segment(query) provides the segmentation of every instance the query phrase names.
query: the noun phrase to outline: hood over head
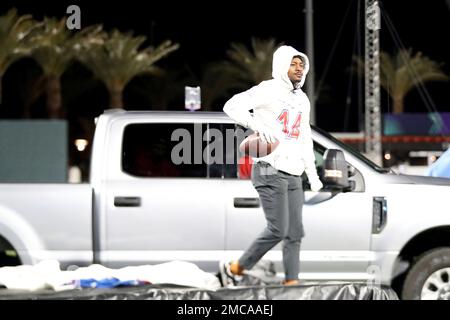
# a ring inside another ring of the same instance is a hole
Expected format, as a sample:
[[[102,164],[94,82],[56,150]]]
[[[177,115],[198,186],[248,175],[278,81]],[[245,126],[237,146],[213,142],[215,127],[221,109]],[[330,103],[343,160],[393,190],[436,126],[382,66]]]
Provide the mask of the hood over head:
[[[273,55],[272,70],[272,78],[280,80],[292,87],[292,83],[289,78],[288,75],[289,68],[293,57],[296,56],[300,56],[304,64],[304,68],[303,75],[300,82],[296,85],[296,89],[301,88],[305,82],[306,76],[309,70],[309,60],[307,56],[290,46],[281,46],[275,51]]]

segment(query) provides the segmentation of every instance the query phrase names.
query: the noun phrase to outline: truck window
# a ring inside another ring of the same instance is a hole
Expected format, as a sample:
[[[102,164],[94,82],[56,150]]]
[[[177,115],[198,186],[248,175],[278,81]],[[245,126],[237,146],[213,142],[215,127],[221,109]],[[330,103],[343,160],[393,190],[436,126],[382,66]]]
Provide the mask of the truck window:
[[[208,172],[208,177],[215,178],[223,178],[247,180],[251,179],[251,174],[253,162],[252,158],[241,153],[238,147],[240,143],[246,136],[252,132],[239,125],[231,124],[209,123],[207,130],[208,142],[212,149],[217,149],[218,146],[221,146],[220,151],[224,156],[220,155],[221,163],[209,161]],[[323,172],[323,156],[326,148],[314,142],[314,151],[316,159],[316,165],[319,175]],[[217,160],[217,153],[212,150],[207,153]],[[305,189],[309,189],[309,184],[304,180]],[[307,177],[301,177],[305,180]]]
[[[228,164],[224,165],[225,177],[228,178],[234,178],[238,179],[245,180],[251,179],[251,174],[253,162],[252,158],[243,154],[239,152],[238,146],[245,136],[249,133],[246,129],[239,125],[223,125],[222,129],[234,130],[235,134],[234,143],[234,152],[227,152],[226,156],[229,160],[230,158],[235,157],[232,165]],[[319,175],[323,172],[323,163],[324,161],[323,156],[326,150],[326,148],[314,142],[314,150],[316,161],[316,167],[318,171]],[[309,185],[306,180],[306,176],[302,176],[306,189],[309,189]]]
[[[324,168],[323,169],[324,161],[324,154],[326,150],[326,148],[319,144],[315,142],[313,143],[315,158],[315,163],[317,171],[318,174],[321,180],[323,180],[323,176]],[[302,173],[303,186],[304,190],[310,190],[310,186],[308,181],[307,178],[306,173]]]
[[[125,127],[122,144],[122,170],[131,175],[139,177],[192,177],[196,178],[207,177],[207,166],[202,157],[206,144],[202,137],[207,127],[205,124],[179,123],[144,123],[142,124],[131,124]]]
[[[236,124],[228,124],[210,123],[207,129],[212,132],[215,130],[221,132],[220,137],[221,140],[217,142],[216,146],[220,145],[222,146],[221,151],[223,154],[222,164],[215,163],[209,166],[209,176],[212,178],[219,178],[249,180],[251,177],[251,171],[253,162],[251,157],[245,155],[239,151],[239,145],[248,134],[252,133],[252,131]],[[213,137],[210,141],[214,144]],[[210,153],[214,156],[217,156],[213,153]]]
[[[213,178],[238,178],[237,167],[237,148],[236,146],[237,142],[235,132],[236,126],[233,124],[212,123],[208,124],[207,133],[208,141],[206,149],[208,157],[208,177]]]

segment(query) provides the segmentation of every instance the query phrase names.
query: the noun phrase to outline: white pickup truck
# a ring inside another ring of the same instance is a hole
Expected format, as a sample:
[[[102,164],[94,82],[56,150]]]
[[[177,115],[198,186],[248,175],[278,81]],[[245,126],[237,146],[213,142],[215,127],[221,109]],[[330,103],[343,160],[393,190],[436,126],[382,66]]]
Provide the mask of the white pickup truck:
[[[249,166],[244,164],[238,149],[243,130],[223,113],[171,112],[128,112],[117,110],[103,113],[97,120],[91,160],[90,184],[0,184],[0,263],[34,264],[44,259],[57,259],[64,268],[73,265],[83,266],[98,262],[112,268],[142,264],[152,264],[175,260],[189,261],[210,272],[218,272],[219,261],[238,257],[263,228],[265,223],[257,194],[249,179]],[[305,181],[306,202],[303,213],[305,233],[301,248],[301,279],[320,281],[340,280],[357,281],[375,280],[393,287],[401,297],[409,299],[449,299],[450,292],[450,179],[399,175],[377,166],[330,135],[314,127],[313,135],[317,166],[326,187],[321,192],[310,192]],[[273,261],[278,272],[282,272],[280,246],[266,254],[265,259]]]

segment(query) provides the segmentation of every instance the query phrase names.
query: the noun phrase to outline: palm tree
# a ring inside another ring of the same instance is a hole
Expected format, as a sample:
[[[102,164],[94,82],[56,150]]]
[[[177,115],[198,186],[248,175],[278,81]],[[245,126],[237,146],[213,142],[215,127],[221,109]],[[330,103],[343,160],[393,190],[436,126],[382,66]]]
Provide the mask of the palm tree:
[[[165,41],[155,48],[151,46],[143,49],[139,49],[146,39],[143,35],[135,37],[130,34],[122,33],[117,30],[113,30],[110,34],[103,34],[103,40],[95,45],[91,48],[85,48],[80,53],[79,59],[106,85],[110,95],[110,107],[115,108],[123,108],[123,91],[125,87],[131,79],[140,74],[147,73],[156,73],[160,70],[153,64],[170,53],[178,49],[179,44],[172,44],[170,40]]]
[[[30,51],[27,44],[28,37],[33,29],[37,28],[40,25],[33,19],[31,15],[25,15],[19,16],[16,9],[11,9],[4,15],[0,17],[0,106],[2,99],[2,79],[9,66],[17,60],[29,54]]]
[[[440,64],[419,52],[412,54],[412,49],[400,50],[394,57],[385,52],[380,52],[380,84],[389,94],[393,102],[393,110],[394,114],[398,114],[404,112],[404,99],[408,92],[420,84],[431,81],[447,81],[449,78],[441,69],[442,64]],[[364,75],[364,60],[354,55],[353,59],[354,67],[359,75]]]
[[[132,92],[135,97],[139,97],[144,103],[144,105],[150,106],[154,110],[169,110],[171,104],[177,108],[185,106],[184,105],[185,86],[193,82],[192,76],[187,73],[185,69],[178,68],[174,69],[167,69],[155,75],[155,74],[138,76],[130,82],[129,90]]]
[[[206,65],[202,71],[200,82],[201,92],[202,109],[211,111],[214,110],[214,104],[220,99],[225,98],[230,94],[230,90],[233,89],[240,88],[240,86],[236,84],[236,81],[224,70],[231,70],[226,65],[222,64],[215,64],[211,63],[211,64]]]
[[[101,30],[101,26],[97,25],[84,28],[80,31],[73,32],[67,29],[65,17],[59,20],[55,18],[49,18],[45,17],[43,26],[35,31],[30,39],[33,46],[32,56],[42,68],[46,81],[46,103],[49,118],[62,118],[61,76],[73,61],[79,46],[80,41],[87,43],[97,36]]]
[[[251,48],[246,48],[248,47],[241,43],[231,43],[231,48],[226,52],[229,60],[220,64],[219,67],[225,76],[229,77],[230,81],[233,82],[233,86],[240,89],[247,88],[253,85],[259,84],[262,81],[267,80],[272,78],[272,59],[274,51],[283,43],[276,43],[275,39],[259,39],[251,37]]]
[[[235,91],[244,90],[265,80],[271,79],[272,67],[272,59],[274,51],[283,43],[276,43],[275,39],[260,39],[251,37],[250,49],[244,43],[231,43],[229,48],[226,53],[228,59],[214,64],[209,64],[203,69],[199,83],[202,91],[202,108],[205,110],[212,110],[219,99],[225,99]]]

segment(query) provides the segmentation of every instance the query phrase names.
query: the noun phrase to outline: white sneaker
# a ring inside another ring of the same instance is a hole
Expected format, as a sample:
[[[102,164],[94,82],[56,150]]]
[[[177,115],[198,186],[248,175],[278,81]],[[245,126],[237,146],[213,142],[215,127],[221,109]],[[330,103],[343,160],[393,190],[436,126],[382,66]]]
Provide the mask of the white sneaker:
[[[230,263],[229,261],[223,262],[225,261],[221,261],[219,266],[220,272],[221,280],[223,287],[230,287],[237,286],[240,281],[242,281],[243,277],[242,275],[236,275],[231,272],[230,267]]]

